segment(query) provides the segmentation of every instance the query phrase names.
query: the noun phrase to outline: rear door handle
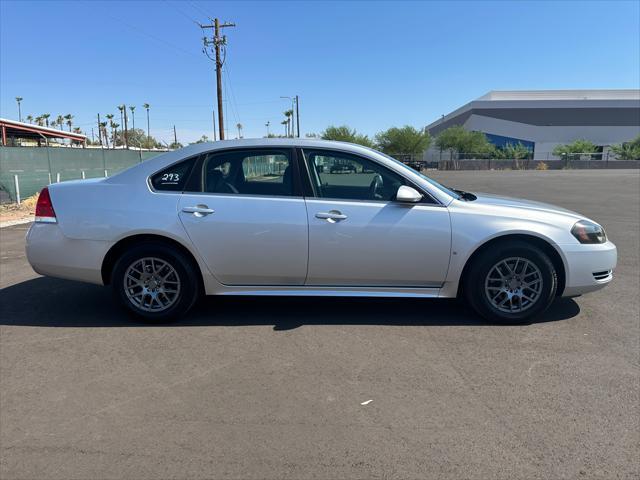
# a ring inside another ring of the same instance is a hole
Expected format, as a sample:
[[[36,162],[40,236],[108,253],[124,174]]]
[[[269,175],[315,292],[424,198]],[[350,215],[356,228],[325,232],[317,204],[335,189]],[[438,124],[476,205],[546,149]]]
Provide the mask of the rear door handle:
[[[328,212],[319,212],[315,214],[315,217],[319,219],[324,219],[332,223],[338,221],[347,219],[347,215],[342,214],[339,210],[332,210]]]
[[[199,204],[200,205],[183,207],[181,212],[187,213],[191,213],[198,217],[202,217],[216,212],[212,209],[208,208],[208,205]]]

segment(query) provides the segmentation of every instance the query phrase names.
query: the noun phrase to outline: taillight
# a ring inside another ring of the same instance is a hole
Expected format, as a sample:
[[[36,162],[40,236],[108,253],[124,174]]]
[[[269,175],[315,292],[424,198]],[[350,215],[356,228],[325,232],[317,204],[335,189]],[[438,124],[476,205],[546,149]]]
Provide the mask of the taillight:
[[[49,192],[47,186],[41,191],[37,201],[35,215],[35,222],[56,223],[57,221],[56,216],[51,200]]]

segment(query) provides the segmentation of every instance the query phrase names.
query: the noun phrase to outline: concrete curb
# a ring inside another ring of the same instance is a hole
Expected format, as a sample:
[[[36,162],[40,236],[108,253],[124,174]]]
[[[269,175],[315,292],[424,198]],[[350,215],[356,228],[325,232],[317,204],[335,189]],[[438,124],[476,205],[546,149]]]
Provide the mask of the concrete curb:
[[[13,220],[4,221],[0,222],[0,228],[10,227],[11,226],[25,224],[33,222],[33,217],[28,217],[30,218],[26,218]]]

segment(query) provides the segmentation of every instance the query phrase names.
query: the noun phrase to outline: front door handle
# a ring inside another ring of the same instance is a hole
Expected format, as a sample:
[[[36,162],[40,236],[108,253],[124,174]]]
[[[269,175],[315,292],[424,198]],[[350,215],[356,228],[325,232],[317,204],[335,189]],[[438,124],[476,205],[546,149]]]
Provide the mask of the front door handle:
[[[208,208],[208,206],[203,204],[198,204],[200,205],[183,207],[181,212],[190,213],[197,217],[203,217],[207,215],[215,213],[213,209]]]
[[[342,214],[339,210],[332,210],[328,212],[319,212],[315,214],[315,218],[324,219],[331,223],[335,223],[335,222],[347,219],[347,215]]]

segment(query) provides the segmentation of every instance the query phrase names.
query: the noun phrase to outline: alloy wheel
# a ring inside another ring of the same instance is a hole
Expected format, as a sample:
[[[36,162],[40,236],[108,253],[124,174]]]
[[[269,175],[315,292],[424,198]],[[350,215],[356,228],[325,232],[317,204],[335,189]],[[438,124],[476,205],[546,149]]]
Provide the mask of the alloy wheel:
[[[537,303],[542,292],[543,280],[541,271],[532,261],[521,257],[511,257],[499,261],[489,271],[486,277],[484,287],[486,296],[493,307],[505,313],[519,313],[527,310]]]
[[[174,267],[166,261],[156,257],[146,257],[133,261],[125,271],[124,280],[124,290],[129,301],[137,308],[146,312],[162,312],[175,304],[179,296],[181,286],[180,279]]]

